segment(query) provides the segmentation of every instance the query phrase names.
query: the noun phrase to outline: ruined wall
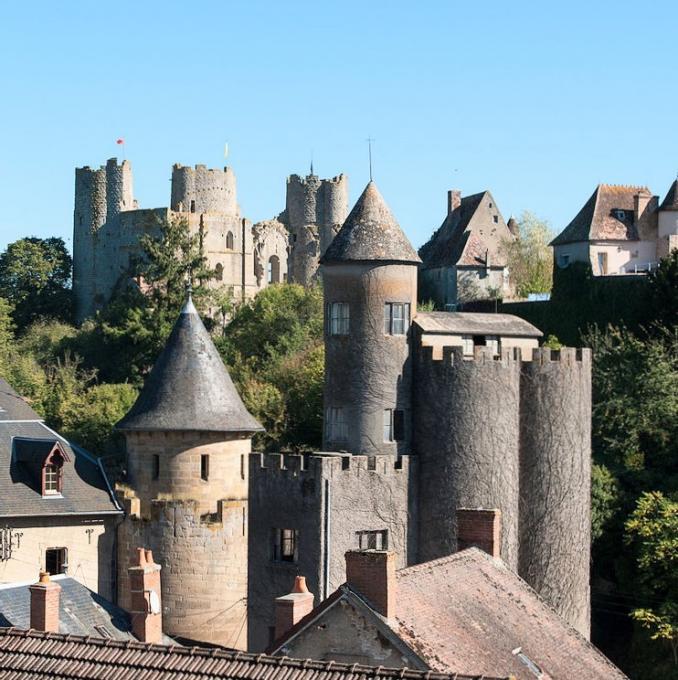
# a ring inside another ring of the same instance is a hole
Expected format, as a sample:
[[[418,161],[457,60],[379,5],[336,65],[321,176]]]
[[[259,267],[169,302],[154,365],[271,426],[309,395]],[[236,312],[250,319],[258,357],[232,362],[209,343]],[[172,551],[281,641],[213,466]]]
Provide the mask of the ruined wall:
[[[590,549],[591,401],[591,354],[589,349],[564,348],[559,351],[543,348],[534,351],[533,360],[523,364],[521,379],[521,431],[520,528],[519,574],[567,621],[588,638],[590,629],[590,598],[589,575]]]
[[[348,215],[348,179],[343,174],[331,179],[322,179],[312,174],[304,178],[294,174],[287,179],[286,209],[283,214],[286,225],[291,235],[291,244],[289,262],[289,280],[307,286],[312,284],[318,273],[319,260],[331,242]]]
[[[246,648],[247,535],[247,500],[223,500],[218,503],[218,511],[213,515],[202,516],[199,504],[194,501],[152,500],[146,516],[140,516],[138,499],[128,498],[125,502],[128,515],[118,531],[118,557],[119,605],[129,610],[130,602],[128,569],[134,562],[136,548],[142,546],[152,549],[155,562],[161,565],[163,628],[165,634],[242,649]]]
[[[359,454],[403,454],[411,451],[412,376],[409,329],[406,335],[386,335],[384,331],[384,303],[389,302],[409,303],[411,307],[410,320],[416,313],[416,289],[417,267],[412,265],[364,263],[357,264],[327,265],[323,267],[323,277],[325,308],[325,370],[324,401],[325,413],[330,408],[343,408],[347,430],[346,441],[331,441],[325,426],[323,438],[323,450],[344,450]],[[405,414],[405,439],[399,442],[384,442],[384,409],[400,409]],[[348,335],[329,335],[328,305],[334,302],[348,303],[350,317]]]
[[[359,547],[358,531],[387,531],[388,550],[396,551],[398,568],[414,562],[416,554],[416,462],[408,458],[351,456],[334,454],[316,454],[309,456],[270,454],[252,454],[250,458],[250,514],[248,607],[249,611],[249,645],[251,650],[263,650],[269,643],[274,620],[274,599],[291,591],[296,574],[304,575],[317,604],[345,581],[345,551]],[[299,542],[296,562],[277,561],[273,559],[272,536],[275,528],[297,529]]]
[[[456,552],[456,508],[499,508],[502,513],[501,557],[515,571],[518,564],[520,353],[515,350],[502,350],[500,357],[493,357],[490,348],[477,347],[474,359],[464,359],[462,349],[458,347],[444,347],[442,360],[433,360],[433,347],[420,347],[417,353],[415,372],[414,448],[420,458],[420,519],[419,560],[426,561]]]
[[[171,202],[170,206],[173,211],[195,213],[218,212],[235,216],[239,215],[236,193],[236,180],[235,175],[231,168],[225,166],[223,170],[217,169],[209,169],[204,165],[197,165],[193,168],[175,164],[172,170]]]
[[[275,219],[256,223],[252,229],[254,249],[254,274],[257,287],[262,288],[269,284],[286,282],[288,278],[288,233],[284,225]]]

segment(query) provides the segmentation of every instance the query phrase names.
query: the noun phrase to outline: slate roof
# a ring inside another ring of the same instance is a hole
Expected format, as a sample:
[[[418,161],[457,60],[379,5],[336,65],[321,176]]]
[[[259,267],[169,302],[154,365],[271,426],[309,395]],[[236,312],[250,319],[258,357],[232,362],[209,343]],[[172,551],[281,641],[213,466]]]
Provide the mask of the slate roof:
[[[118,513],[123,512],[117,504],[105,474],[98,461],[84,450],[68,442],[46,426],[39,417],[4,380],[0,381],[0,415],[9,414],[12,418],[0,419],[0,517],[69,515]],[[59,496],[42,497],[40,470],[42,462],[56,442],[60,443],[68,459],[63,465],[63,493]]]
[[[678,178],[671,185],[664,200],[661,205],[659,209],[666,210],[678,210]]]
[[[131,631],[130,617],[128,613],[91,590],[68,575],[56,575],[50,577],[50,581],[57,583],[62,587],[59,596],[60,609],[59,616],[59,631],[64,634],[87,635],[98,637],[108,637],[119,640],[136,640]],[[30,628],[30,594],[29,587],[35,580],[30,582],[6,584],[0,585],[0,627],[14,627],[26,629]]]
[[[405,568],[397,571],[396,614],[393,619],[386,619],[377,613],[359,593],[346,584],[330,597],[332,606],[343,598],[355,603],[357,598],[363,602],[362,612],[378,627],[387,625],[411,651],[412,655],[436,672],[457,671],[486,678],[509,676],[518,680],[534,680],[538,675],[527,667],[531,663],[550,679],[611,680],[627,677],[552,609],[518,576],[501,561],[476,548],[470,548],[447,557]],[[273,645],[272,651],[289,651],[289,642],[311,625],[318,626],[322,619],[324,602],[299,622]]]
[[[374,182],[370,181],[348,216],[346,220],[321,259],[321,264],[364,261],[381,261],[419,264],[421,261],[382,197]]]
[[[112,678],[117,680],[267,680],[474,680],[472,676],[367,666],[329,661],[300,660],[219,649],[173,647],[32,631],[26,631],[10,628],[0,630],[0,675],[10,671],[14,680],[32,680],[42,678],[62,679],[105,680]]]
[[[508,314],[452,312],[419,312],[413,320],[426,334],[449,334],[490,335],[538,338],[544,336],[540,330],[522,318]]]
[[[484,191],[479,193],[463,197],[459,206],[449,214],[427,243],[419,249],[419,253],[423,261],[425,269],[456,266],[485,266],[488,250],[490,257],[490,266],[504,266],[503,260],[499,251],[501,240],[505,238],[512,238],[512,232],[501,222],[495,223],[486,219],[478,212],[484,201],[491,204],[498,217],[499,211],[490,192]],[[474,221],[477,212],[479,217]],[[487,217],[492,217],[488,212]]]
[[[254,433],[263,429],[247,410],[236,390],[225,366],[189,295],[164,348],[147,379],[141,392],[132,408],[116,426],[118,430],[129,431],[206,431]]]
[[[575,217],[561,233],[551,242],[552,246],[561,245],[569,243],[605,240],[621,240],[632,241],[639,240],[637,226],[634,222],[634,196],[639,193],[650,193],[648,187],[600,184],[586,203]],[[620,210],[624,211],[624,216],[621,220],[615,213]]]

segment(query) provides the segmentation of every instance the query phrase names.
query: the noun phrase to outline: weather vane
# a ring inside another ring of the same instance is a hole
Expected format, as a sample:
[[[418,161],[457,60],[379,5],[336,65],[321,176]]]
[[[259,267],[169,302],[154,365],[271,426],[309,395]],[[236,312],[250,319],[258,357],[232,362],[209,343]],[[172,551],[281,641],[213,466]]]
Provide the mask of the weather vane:
[[[371,182],[373,178],[372,165],[372,144],[375,140],[373,138],[369,137],[366,140],[368,144],[369,164],[369,170],[370,180]]]

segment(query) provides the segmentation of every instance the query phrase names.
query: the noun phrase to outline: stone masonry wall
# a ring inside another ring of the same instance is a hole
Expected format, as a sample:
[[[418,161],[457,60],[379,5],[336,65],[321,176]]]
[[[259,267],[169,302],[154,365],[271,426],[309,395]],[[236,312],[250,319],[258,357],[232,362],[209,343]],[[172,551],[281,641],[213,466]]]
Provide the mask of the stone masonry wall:
[[[449,555],[457,551],[456,526],[456,512],[458,508],[498,508],[502,514],[501,556],[512,569],[517,570],[518,560],[520,355],[509,350],[502,351],[501,357],[493,358],[489,348],[477,347],[474,359],[464,359],[461,347],[443,347],[443,360],[433,360],[431,347],[419,348],[415,369],[414,447],[421,459],[420,530],[420,560],[425,561]]]
[[[345,551],[359,548],[358,531],[386,531],[388,549],[396,552],[398,568],[414,562],[417,550],[416,521],[417,505],[415,495],[417,484],[415,460],[409,458],[352,456],[335,454],[316,454],[309,456],[270,454],[251,454],[250,459],[250,549],[248,598],[249,616],[249,645],[251,650],[262,650],[269,644],[274,624],[274,599],[291,591],[296,574],[304,575],[317,604],[345,581]],[[287,562],[273,560],[272,543],[273,530],[282,528],[298,530],[297,561]]]

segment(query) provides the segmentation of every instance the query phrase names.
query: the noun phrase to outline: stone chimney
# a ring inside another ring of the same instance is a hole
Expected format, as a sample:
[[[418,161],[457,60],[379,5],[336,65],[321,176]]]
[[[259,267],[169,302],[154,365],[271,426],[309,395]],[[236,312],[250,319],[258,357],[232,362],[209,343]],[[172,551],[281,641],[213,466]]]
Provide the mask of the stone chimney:
[[[497,509],[474,509],[458,508],[456,512],[457,522],[457,540],[458,550],[463,550],[470,547],[477,547],[494,557],[500,557],[501,537],[501,511]]]
[[[296,576],[294,586],[292,590],[289,594],[276,598],[275,603],[275,638],[278,639],[294,626],[296,623],[313,610],[314,604],[314,595],[308,591],[306,584],[306,580],[304,576]]]
[[[448,203],[447,212],[449,216],[455,209],[460,208],[461,202],[461,191],[454,189],[448,191]]]
[[[642,190],[634,195],[634,223],[638,224],[645,214],[647,208],[652,198],[652,193],[646,190]]]
[[[345,554],[346,564],[346,580],[350,587],[360,593],[377,612],[386,618],[394,618],[396,606],[396,586],[395,553],[382,550],[366,550],[362,551],[350,551]]]
[[[138,555],[137,564],[129,568],[130,593],[131,603],[132,632],[141,642],[161,643],[162,637],[161,583],[160,578],[161,566],[153,562],[152,552],[143,548],[138,548]]]
[[[51,632],[59,632],[59,604],[61,588],[59,584],[50,581],[49,573],[41,570],[38,583],[29,586],[30,596],[30,628],[37,630]]]

